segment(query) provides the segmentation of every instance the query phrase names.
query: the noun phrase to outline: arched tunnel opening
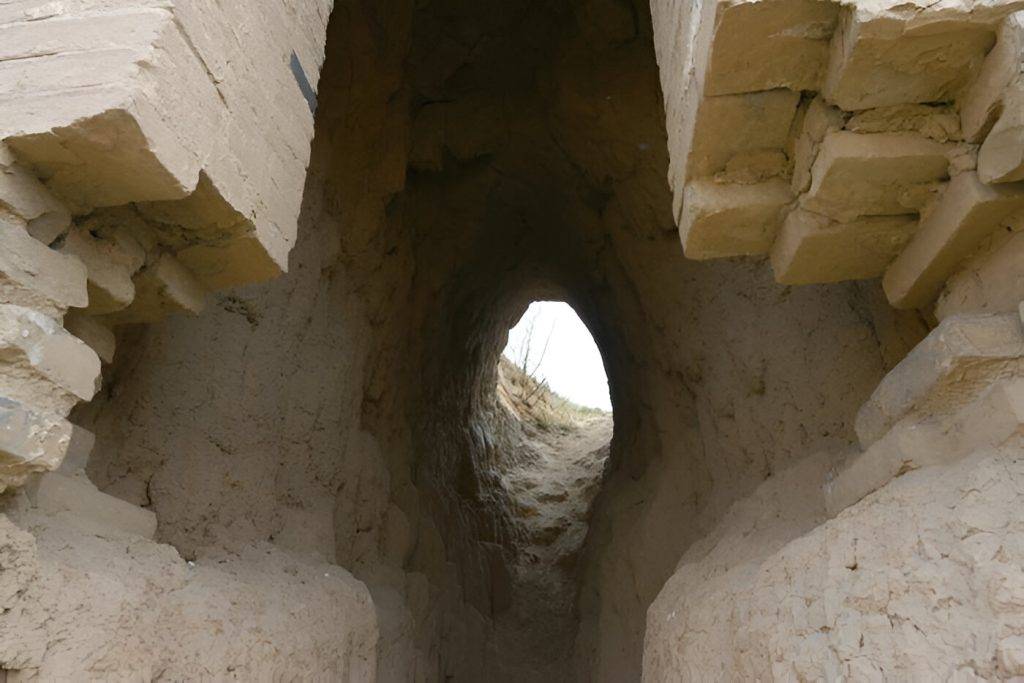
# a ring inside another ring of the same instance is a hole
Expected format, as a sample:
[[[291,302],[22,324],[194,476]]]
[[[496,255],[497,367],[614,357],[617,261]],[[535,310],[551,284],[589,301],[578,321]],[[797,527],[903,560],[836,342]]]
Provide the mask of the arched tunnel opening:
[[[536,301],[531,303],[517,323],[509,331],[509,339],[501,355],[529,377],[577,407],[610,414],[612,410],[608,381],[601,353],[587,327],[568,303],[560,301]]]
[[[78,300],[47,280],[12,246],[0,261],[0,679],[289,680],[494,682],[863,679],[1024,674],[1019,615],[1018,520],[1003,513],[1019,506],[1021,393],[1020,260],[1024,192],[1011,169],[992,181],[984,136],[1014,136],[991,86],[1018,66],[1023,22],[1004,21],[1013,3],[871,6],[815,0],[686,3],[639,0],[363,0],[241,5],[174,1],[174,8],[17,7],[16,28],[98,18],[146,44],[124,71],[172,113],[151,122],[138,92],[92,118],[29,101],[30,118],[55,123],[0,136],[0,227],[26,239],[82,282]],[[211,122],[152,84],[171,71],[233,116]],[[38,442],[60,428],[61,458],[9,458],[22,431]],[[537,303],[570,317],[575,335],[558,357]],[[102,367],[102,383],[57,391],[53,379]],[[0,56],[0,74],[49,58],[46,38],[18,60]],[[15,203],[8,194],[32,181],[60,200]],[[581,395],[540,368],[546,360],[588,382]],[[267,76],[265,93],[232,85],[243,68]],[[171,141],[210,149],[188,169]],[[969,642],[947,627],[961,622],[984,634]],[[93,59],[91,43],[71,40],[69,53]],[[37,422],[21,405],[59,415],[54,423]],[[93,174],[85,159],[99,155],[111,166]],[[107,59],[127,51],[109,35]]]

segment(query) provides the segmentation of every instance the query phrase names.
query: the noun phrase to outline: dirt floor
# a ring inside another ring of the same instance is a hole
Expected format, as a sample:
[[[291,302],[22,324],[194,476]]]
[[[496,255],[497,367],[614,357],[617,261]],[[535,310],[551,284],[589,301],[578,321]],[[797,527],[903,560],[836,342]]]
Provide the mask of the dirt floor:
[[[576,561],[587,532],[587,516],[603,475],[613,431],[613,415],[564,404],[556,416],[549,411],[520,407],[526,452],[502,477],[514,503],[514,520],[524,534],[514,566],[511,607],[497,619],[494,643],[498,680],[543,683],[571,680],[569,653],[576,630],[577,617],[574,611]],[[560,403],[560,396],[547,394],[540,403]]]

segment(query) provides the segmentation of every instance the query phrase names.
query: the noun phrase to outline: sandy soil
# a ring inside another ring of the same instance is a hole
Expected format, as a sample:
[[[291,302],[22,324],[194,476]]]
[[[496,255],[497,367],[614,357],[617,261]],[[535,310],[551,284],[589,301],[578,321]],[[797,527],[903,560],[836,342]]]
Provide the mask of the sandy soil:
[[[526,542],[519,553],[515,566],[512,607],[497,619],[494,643],[497,680],[544,683],[570,680],[570,648],[578,626],[574,608],[575,562],[587,531],[587,518],[591,503],[600,485],[614,424],[610,414],[582,416],[574,426],[544,430],[527,426],[532,457],[506,476],[506,483],[514,493],[516,521],[524,531]]]

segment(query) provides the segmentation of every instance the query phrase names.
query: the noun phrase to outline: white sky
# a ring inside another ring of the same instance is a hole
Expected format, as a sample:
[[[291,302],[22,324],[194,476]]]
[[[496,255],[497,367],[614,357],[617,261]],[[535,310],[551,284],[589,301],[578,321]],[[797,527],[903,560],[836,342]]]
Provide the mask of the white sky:
[[[534,302],[518,324],[509,332],[509,341],[504,354],[515,363],[521,362],[529,334],[529,323],[533,320],[533,333],[530,343],[529,370],[537,369],[535,376],[538,380],[547,379],[549,388],[579,405],[611,411],[608,384],[600,353],[587,328],[568,304],[561,302]]]

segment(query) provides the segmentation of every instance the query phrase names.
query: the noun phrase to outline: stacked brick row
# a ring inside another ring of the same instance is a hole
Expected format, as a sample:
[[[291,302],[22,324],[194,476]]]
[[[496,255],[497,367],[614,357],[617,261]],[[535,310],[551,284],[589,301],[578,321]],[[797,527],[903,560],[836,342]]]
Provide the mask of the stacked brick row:
[[[120,324],[156,322],[173,313],[198,313],[209,291],[273,278],[285,270],[295,236],[313,129],[314,90],[322,63],[331,0],[307,0],[303,2],[211,3],[200,0],[69,1],[14,0],[0,6],[0,399],[0,489],[22,484],[30,473],[56,469],[69,450],[88,440],[65,419],[76,402],[91,399],[99,386],[101,362],[112,362],[115,349],[113,329]]]
[[[804,284],[882,277],[887,298],[896,308],[933,308],[939,318],[971,310],[1008,311],[1024,296],[1024,243],[1019,232],[1024,222],[1024,78],[1022,74],[1022,17],[1012,13],[1024,6],[1019,0],[985,2],[845,4],[815,0],[767,0],[760,2],[652,2],[658,57],[666,105],[676,217],[686,255],[696,259],[768,254],[779,283]]]
[[[51,248],[35,236],[67,232],[71,214],[32,176],[16,164],[6,148],[0,147],[0,344],[0,487],[22,484],[30,473],[56,469],[73,443],[74,427],[64,419],[78,401],[91,399],[99,386],[101,362],[95,350],[63,328],[62,322],[70,309],[89,305],[87,267],[76,257]]]

